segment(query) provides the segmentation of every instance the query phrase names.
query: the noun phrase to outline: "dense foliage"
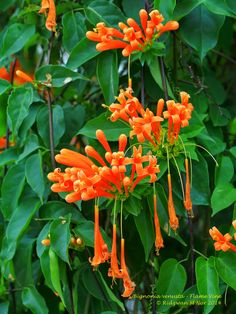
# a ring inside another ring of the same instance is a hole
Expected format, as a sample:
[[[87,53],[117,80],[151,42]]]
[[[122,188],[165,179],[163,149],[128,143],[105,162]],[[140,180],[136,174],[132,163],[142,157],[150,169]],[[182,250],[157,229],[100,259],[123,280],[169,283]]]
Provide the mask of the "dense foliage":
[[[1,189],[0,212],[0,313],[34,313],[39,314],[76,313],[234,313],[236,292],[236,211],[234,205],[236,198],[235,178],[236,136],[235,85],[236,53],[236,2],[232,0],[158,0],[152,1],[106,0],[62,1],[44,0],[10,0],[0,2],[0,175]]]

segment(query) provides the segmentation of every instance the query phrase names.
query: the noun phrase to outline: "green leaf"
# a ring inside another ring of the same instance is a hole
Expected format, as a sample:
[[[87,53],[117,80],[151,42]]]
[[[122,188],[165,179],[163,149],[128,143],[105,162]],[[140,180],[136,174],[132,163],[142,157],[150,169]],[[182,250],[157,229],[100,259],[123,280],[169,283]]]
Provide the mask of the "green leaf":
[[[222,156],[221,160],[219,163],[219,167],[216,167],[215,170],[215,184],[218,185],[230,182],[234,175],[234,167],[231,158],[227,156]]]
[[[123,303],[118,299],[109,287],[103,277],[101,273],[102,272],[98,272],[98,276],[100,280],[101,281],[104,288],[104,289],[109,297],[109,299],[116,303],[121,309],[124,312],[125,311]],[[107,314],[109,313],[108,311]],[[106,313],[105,311],[104,313]]]
[[[34,151],[39,148],[38,138],[37,135],[36,135],[32,133],[29,136],[26,140],[23,152],[19,155],[18,162],[26,157]]]
[[[218,185],[217,185],[214,190],[211,199],[211,204],[213,211],[212,215],[214,215],[223,209],[228,207],[233,203],[236,201],[236,190],[231,183],[223,183]]]
[[[33,101],[33,94],[32,89],[31,87],[23,86],[25,87],[21,87],[15,88],[9,97],[8,102],[8,107],[7,112],[9,119],[10,120],[13,134],[16,135],[23,121],[27,116],[29,113],[29,108]]]
[[[84,22],[85,22],[85,18],[84,17],[81,13],[77,12],[70,11],[63,15],[62,19],[63,31],[63,35],[62,39],[63,45],[69,53],[70,52],[83,37],[86,32],[86,28]]]
[[[117,26],[119,22],[123,22],[125,21],[125,17],[122,12],[117,6],[112,3],[105,0],[96,0],[92,2],[91,2],[87,8],[85,9],[85,13],[87,18],[91,24],[95,26],[96,24],[100,22],[104,22],[107,26]]]
[[[79,67],[96,56],[100,54],[100,52],[96,50],[96,43],[87,39],[88,38],[84,38],[80,40],[80,41],[73,49],[71,53],[67,62],[67,67],[72,68],[70,69],[75,69]]]
[[[37,70],[35,75],[36,79],[36,80],[51,86],[56,87],[61,87],[73,81],[80,79],[85,80],[89,80],[81,74],[73,71],[70,69],[63,66],[55,65],[44,65]]]
[[[65,127],[64,114],[62,107],[58,105],[57,105],[53,107],[53,126],[54,142],[55,148],[59,143],[59,142],[65,131]],[[50,148],[49,131],[49,125],[48,120],[49,122],[49,116],[47,107],[43,106],[42,106],[38,112],[37,117],[37,122],[38,132],[44,143],[46,147]]]
[[[64,142],[68,142],[73,138],[71,137],[75,136],[78,131],[83,125],[85,120],[85,116],[86,112],[85,111],[85,107],[84,107],[80,105],[75,106],[69,103],[66,103],[63,107],[65,123],[66,130],[62,140]]]
[[[44,299],[34,286],[28,286],[30,287],[25,287],[22,293],[22,301],[23,305],[32,311],[32,313],[37,314],[45,314],[49,313],[47,306]]]
[[[25,166],[25,171],[26,179],[28,183],[36,194],[38,195],[42,203],[43,199],[44,189],[44,178],[42,164],[42,157],[40,152],[39,152],[35,154],[34,154],[27,159]],[[37,168],[37,176],[35,176],[35,171]]]
[[[224,282],[235,290],[236,290],[236,256],[235,252],[220,252],[219,256],[216,259],[216,266],[218,273],[220,277]]]
[[[0,96],[0,137],[2,137],[6,135],[7,125],[7,95],[3,94],[5,95]]]
[[[150,215],[149,211],[143,209],[138,216],[134,216],[134,220],[144,249],[145,255],[145,260],[147,263],[149,256],[150,252],[154,242],[155,237],[154,232],[153,223],[153,219]]]
[[[113,51],[106,51],[99,55],[97,61],[97,78],[103,93],[105,100],[106,104],[110,104],[115,101],[115,96],[117,96],[118,87],[119,83],[118,69],[117,60],[117,53]]]
[[[28,115],[27,116],[23,121],[19,129],[18,133],[19,141],[21,141],[21,143],[25,143],[25,140],[29,132],[31,136],[31,132],[33,132],[30,130],[36,119],[36,116],[39,109],[40,108],[38,103],[35,103],[30,106]]]
[[[173,14],[176,4],[176,0],[167,0],[164,2],[160,0],[154,0],[154,9],[155,9],[159,10],[165,19],[165,21],[167,21],[173,19]]]
[[[227,5],[228,5],[228,6],[232,11],[235,15],[236,13],[236,2],[233,0],[225,0]]]
[[[97,272],[94,272],[91,267],[90,265],[87,265],[86,269],[85,266],[83,270],[81,273],[81,278],[84,285],[89,294],[98,299],[101,300],[105,301],[105,294],[103,293],[103,289],[101,288],[101,284],[99,278],[98,280]]]
[[[16,23],[11,25],[10,25],[4,35],[1,50],[1,56],[3,57],[7,57],[21,50],[33,35],[34,35],[35,31],[35,25],[31,25]]]
[[[193,177],[191,195],[193,204],[200,205],[209,205],[210,201],[209,177],[208,166],[206,160],[201,156],[203,155],[198,154],[199,160],[200,161],[193,161],[192,166],[192,171],[194,175]]]
[[[149,66],[150,71],[153,78],[160,88],[163,90],[163,86],[162,81],[161,72],[158,60],[157,58],[152,58],[150,63]],[[170,85],[167,79],[166,80],[168,95],[173,99],[175,98],[170,86]]]
[[[126,211],[127,212],[135,216],[138,216],[142,208],[142,205],[140,199],[137,198],[132,195],[125,200],[124,204],[124,208]]]
[[[226,109],[219,106],[215,104],[210,104],[209,109],[210,107],[210,117],[214,126],[216,127],[219,126],[224,126],[228,124],[230,120],[231,116],[230,112]]]
[[[9,303],[10,302],[6,301],[2,303],[0,303],[0,313],[3,314],[8,314],[9,312]]]
[[[178,0],[174,11],[174,20],[179,20],[190,13],[193,9],[200,5],[204,0],[180,0],[179,2]]]
[[[86,246],[94,247],[94,223],[91,221],[82,221],[84,222],[79,221],[78,224],[75,229],[75,234],[82,238]],[[104,230],[100,228],[103,238],[109,249],[111,246],[111,241],[110,239],[104,231]]]
[[[18,165],[13,165],[8,171],[5,177],[4,177],[1,189],[2,200],[1,209],[3,214],[6,219],[9,219],[15,210],[17,206],[18,201],[23,189],[25,181],[25,166],[22,164],[16,164]]]
[[[184,41],[197,51],[202,62],[208,51],[215,47],[218,37],[219,31],[222,26],[224,22],[224,17],[219,15],[212,14],[204,5],[200,5],[192,11],[183,20],[181,24],[180,31],[182,37]]]
[[[106,136],[108,141],[117,141],[119,137],[119,135],[123,133],[124,134],[128,136],[130,132],[131,129],[130,129],[129,125],[128,125],[122,121],[111,122],[109,118],[105,113],[103,113],[97,117],[88,121],[84,127],[80,130],[79,130],[78,134],[81,134],[91,138],[96,138],[96,130],[101,128],[104,132]]]
[[[14,147],[10,148],[7,148],[9,149],[3,151],[0,155],[0,166],[8,165],[9,164],[14,163],[17,159],[19,155],[18,149]]]
[[[5,1],[0,3],[0,10],[5,11],[17,1],[15,0],[10,0],[6,2]]]
[[[198,257],[196,261],[196,269],[195,267],[196,274],[196,278],[198,291],[200,296],[203,294],[204,298],[200,300],[207,303],[204,306],[204,313],[207,314],[214,308],[215,304],[213,303],[217,301],[217,298],[212,299],[217,295],[220,295],[219,284],[219,279],[218,274],[215,267],[215,258],[211,257],[207,260],[202,257]]]
[[[61,299],[64,305],[65,305],[64,299],[61,286],[60,279],[60,270],[58,258],[56,254],[51,247],[49,250],[50,265],[51,281],[53,286],[55,290],[55,292],[57,292]]]
[[[215,0],[204,0],[204,4],[209,10],[215,14],[224,15],[235,18],[236,16],[235,14],[228,5],[227,2],[227,0],[222,0],[218,2],[217,1],[217,6]]]
[[[63,217],[64,218],[67,214],[71,214],[71,219],[74,223],[81,222],[85,221],[85,218],[83,216],[74,206],[61,201],[50,201],[43,205],[40,209],[40,210],[39,214],[41,218],[51,219],[51,218],[55,219],[59,217]]]
[[[2,251],[5,260],[7,261],[11,260],[15,253],[18,239],[20,238],[27,228],[33,216],[38,209],[40,205],[39,199],[31,195],[27,195],[22,199],[20,204],[17,206],[12,215],[6,230],[5,245],[4,249]]]
[[[139,12],[142,8],[143,10],[144,3],[143,5],[143,0],[137,0],[135,1],[135,5],[133,5],[132,1],[128,0],[122,0],[122,4],[123,10],[126,15],[126,16],[134,18],[137,21],[139,21]]]
[[[186,272],[183,266],[175,259],[171,258],[172,259],[167,259],[161,266],[159,275],[158,279],[156,283],[156,291],[158,291],[158,295],[163,296],[169,295],[168,300],[169,301],[173,300],[173,303],[179,300],[175,296],[183,292],[187,279]],[[162,298],[159,299],[160,303],[161,301],[160,305],[157,305],[157,309],[158,313],[165,312],[171,307],[171,305],[167,305],[166,306],[164,302],[161,302]],[[174,296],[172,299],[171,296],[172,295]],[[164,297],[162,301],[165,301]]]
[[[64,261],[69,264],[68,249],[68,247],[70,243],[70,236],[71,238],[70,231],[70,223],[71,215],[69,214],[63,220],[61,219],[57,219],[52,222],[50,229],[50,234],[51,246],[54,251],[57,255],[59,257]]]
[[[11,84],[6,80],[2,79],[0,79],[0,95],[4,94],[6,92],[11,88]]]

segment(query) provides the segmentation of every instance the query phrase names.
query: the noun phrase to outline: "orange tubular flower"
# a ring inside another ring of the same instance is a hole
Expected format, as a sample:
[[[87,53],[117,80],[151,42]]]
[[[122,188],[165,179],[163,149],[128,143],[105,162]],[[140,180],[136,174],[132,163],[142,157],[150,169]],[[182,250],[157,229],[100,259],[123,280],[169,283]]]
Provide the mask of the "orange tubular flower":
[[[162,120],[164,119],[158,116],[154,116],[153,112],[151,111],[147,108],[146,111],[142,111],[142,117],[135,117],[129,120],[129,122],[133,130],[130,132],[130,136],[132,139],[134,135],[136,135],[139,142],[144,142],[146,138],[150,142],[155,146],[156,146],[156,144],[153,138],[152,134],[157,137],[159,136],[159,133],[158,133],[160,121],[164,121]]]
[[[188,103],[188,100],[190,96],[186,93],[181,91],[180,95],[181,101],[181,105],[180,103],[176,103],[172,100],[167,101],[167,108],[168,110],[163,112],[164,119],[168,119],[168,139],[170,143],[174,143],[175,140],[178,140],[178,136],[181,127],[185,127],[189,125],[188,121],[191,117],[191,113],[193,109],[192,103]]]
[[[109,259],[110,255],[108,251],[108,248],[102,237],[102,235],[100,231],[99,222],[99,209],[97,205],[95,205],[94,209],[95,215],[94,234],[94,257],[91,259],[90,257],[89,261],[94,268],[95,266],[95,268],[100,264],[105,262]]]
[[[185,208],[191,216],[193,215],[192,210],[192,204],[190,192],[190,186],[189,169],[189,165],[187,157],[185,160],[186,175],[185,192],[185,197],[184,204]]]
[[[228,233],[227,232],[224,236],[216,227],[213,227],[213,228],[209,230],[210,235],[214,241],[217,241],[214,244],[215,250],[220,251],[218,250],[226,251],[231,250],[235,252],[236,252],[236,246],[229,242],[232,240],[232,236]]]
[[[154,216],[155,234],[156,234],[155,243],[156,251],[157,255],[159,254],[159,250],[163,247],[164,247],[163,239],[161,233],[160,225],[158,217],[157,208],[157,199],[156,194],[153,195],[154,211]]]
[[[131,18],[127,18],[127,25],[122,22],[119,23],[119,27],[122,32],[114,28],[107,27],[104,23],[97,23],[95,31],[88,31],[86,34],[87,38],[95,42],[99,42],[96,46],[97,51],[102,51],[114,49],[123,48],[122,52],[123,56],[127,57],[134,51],[144,51],[148,47],[152,45],[153,41],[160,37],[163,33],[168,31],[177,30],[179,26],[178,21],[170,21],[163,25],[162,23],[164,19],[162,15],[157,10],[153,10],[149,15],[146,10],[142,9],[139,13],[142,29],[135,20]],[[147,19],[150,17],[150,20]]]
[[[169,220],[170,226],[175,232],[178,227],[179,227],[179,223],[178,219],[176,215],[173,199],[172,193],[172,189],[171,176],[169,172],[168,174],[168,188],[169,192],[168,197],[168,206]]]
[[[54,0],[42,0],[41,4],[41,8],[38,13],[42,13],[46,15],[47,15],[46,24],[46,28],[50,31],[56,32],[56,9],[55,5]]]
[[[111,262],[110,267],[108,271],[108,276],[113,278],[113,281],[116,278],[122,278],[122,274],[120,270],[118,265],[117,254],[116,237],[116,224],[113,224],[113,240],[112,245],[111,258]]]
[[[125,241],[122,237],[121,242],[121,270],[123,282],[124,288],[125,289],[122,295],[124,297],[130,297],[130,296],[133,292],[135,288],[135,283],[131,281],[126,265],[125,260]]]
[[[32,83],[33,81],[32,77],[31,77],[27,74],[24,72],[20,70],[17,70],[16,73],[16,75],[20,78],[25,82],[29,82]]]
[[[7,68],[1,68],[0,71],[0,78],[9,81],[10,83],[12,79],[13,81],[13,85],[21,85],[28,82],[32,82],[33,80],[33,76],[31,75],[26,74],[22,71],[22,67],[18,59],[14,62],[11,62],[10,66],[10,70],[9,72],[5,69]]]

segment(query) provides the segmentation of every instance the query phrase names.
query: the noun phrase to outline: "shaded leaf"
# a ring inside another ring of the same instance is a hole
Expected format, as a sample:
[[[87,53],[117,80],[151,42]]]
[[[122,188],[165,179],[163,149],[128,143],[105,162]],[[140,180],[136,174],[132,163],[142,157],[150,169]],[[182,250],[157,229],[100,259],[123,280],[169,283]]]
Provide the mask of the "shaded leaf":
[[[119,135],[123,133],[124,134],[129,135],[130,129],[129,125],[119,120],[115,122],[111,122],[109,118],[106,114],[102,114],[97,117],[87,122],[84,127],[80,130],[79,130],[78,134],[82,134],[88,137],[92,138],[96,138],[96,130],[100,128],[103,130],[106,136],[108,141],[117,141],[119,137]]]
[[[15,210],[17,206],[18,201],[23,189],[25,181],[25,166],[22,164],[19,164],[12,166],[8,171],[5,177],[4,177],[1,189],[2,200],[1,209],[3,214],[6,219],[10,219],[10,218],[12,214]]]
[[[29,113],[29,108],[33,101],[33,95],[32,88],[24,86],[25,87],[21,87],[15,88],[9,97],[8,104],[7,113],[12,127],[12,131],[14,135],[17,135],[17,132],[23,121],[27,116]]]
[[[73,71],[70,69],[63,66],[55,65],[44,65],[37,70],[35,75],[36,79],[37,80],[47,85],[50,84],[50,86],[57,87],[61,87],[71,82],[79,79],[86,80],[87,80],[87,78],[81,74]]]
[[[67,67],[72,68],[70,69],[75,69],[79,67],[99,54],[100,54],[100,52],[96,50],[96,43],[91,41],[86,38],[83,38],[73,49],[71,53],[67,62]]]
[[[217,300],[216,295],[220,295],[219,284],[219,279],[218,274],[215,267],[215,258],[211,257],[207,260],[202,257],[198,257],[196,261],[196,278],[198,291],[200,296],[204,296],[203,302],[207,302],[204,306],[204,313],[208,314],[213,309],[216,304],[214,304]]]
[[[43,297],[42,297],[34,286],[28,286],[30,287],[25,287],[22,293],[22,303],[29,309],[35,314],[46,314],[49,312],[47,306]]]
[[[35,31],[35,27],[34,25],[30,25],[24,24],[17,23],[10,25],[6,32],[5,32],[2,44],[1,51],[1,56],[3,57],[7,57],[17,52],[23,48],[30,38],[34,35]]]
[[[210,12],[204,5],[199,5],[189,14],[184,18],[181,24],[180,32],[182,37],[184,41],[197,51],[201,60],[205,57],[208,51],[215,47],[218,37],[219,31],[222,26],[224,22],[224,17]]]
[[[84,23],[85,19],[83,15],[80,13],[71,11],[64,14],[62,19],[63,31],[63,35],[62,39],[64,47],[68,50],[67,51],[71,52],[78,42],[83,38],[86,31],[86,28]]]
[[[125,17],[120,9],[114,4],[105,0],[97,0],[92,2],[91,2],[87,8],[85,10],[86,16],[90,23],[95,26],[96,24],[100,22],[104,22],[108,25],[115,26],[117,26],[119,22],[125,21]]]
[[[97,63],[97,78],[103,93],[105,100],[106,104],[110,104],[115,101],[115,96],[117,96],[118,87],[119,83],[118,69],[117,60],[117,56],[116,52],[112,52],[108,51],[109,52],[104,52],[98,56]]]
[[[179,299],[176,296],[184,291],[184,289],[187,279],[186,271],[182,265],[178,263],[176,259],[170,258],[172,259],[167,259],[161,266],[159,276],[156,283],[156,290],[158,291],[158,295],[163,296],[167,295],[169,296],[173,295],[174,297],[175,298],[168,298],[168,302],[169,301],[173,300],[173,303],[177,301]],[[165,302],[160,302],[160,305],[157,305],[157,311],[161,313],[166,311],[172,306],[170,305],[165,305]],[[163,297],[163,301],[165,300]],[[160,301],[162,300],[161,298]]]
[[[54,141],[55,147],[57,146],[59,142],[65,131],[65,127],[64,114],[62,107],[58,105],[57,105],[53,107],[53,125]],[[39,134],[43,141],[46,147],[50,147],[49,132],[49,126],[48,122],[49,120],[48,116],[48,111],[47,107],[43,106],[42,106],[38,112],[37,117],[37,125]]]
[[[223,183],[218,185],[217,185],[214,190],[211,199],[211,204],[213,211],[212,215],[214,215],[223,209],[228,207],[233,203],[236,201],[236,190],[231,183]]]

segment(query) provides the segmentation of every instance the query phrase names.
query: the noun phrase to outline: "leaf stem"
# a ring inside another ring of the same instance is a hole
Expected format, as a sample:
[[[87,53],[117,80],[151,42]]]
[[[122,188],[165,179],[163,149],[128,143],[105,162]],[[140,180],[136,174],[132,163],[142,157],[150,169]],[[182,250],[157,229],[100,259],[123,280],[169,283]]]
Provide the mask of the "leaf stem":
[[[164,98],[166,102],[168,99],[168,94],[166,80],[165,69],[164,64],[163,57],[158,57],[159,65],[160,65],[161,75],[163,89],[164,93]]]
[[[48,107],[49,121],[49,131],[50,147],[51,163],[53,168],[56,168],[55,158],[54,145],[54,136],[53,123],[53,119],[52,102],[50,92],[47,88],[47,103]]]

